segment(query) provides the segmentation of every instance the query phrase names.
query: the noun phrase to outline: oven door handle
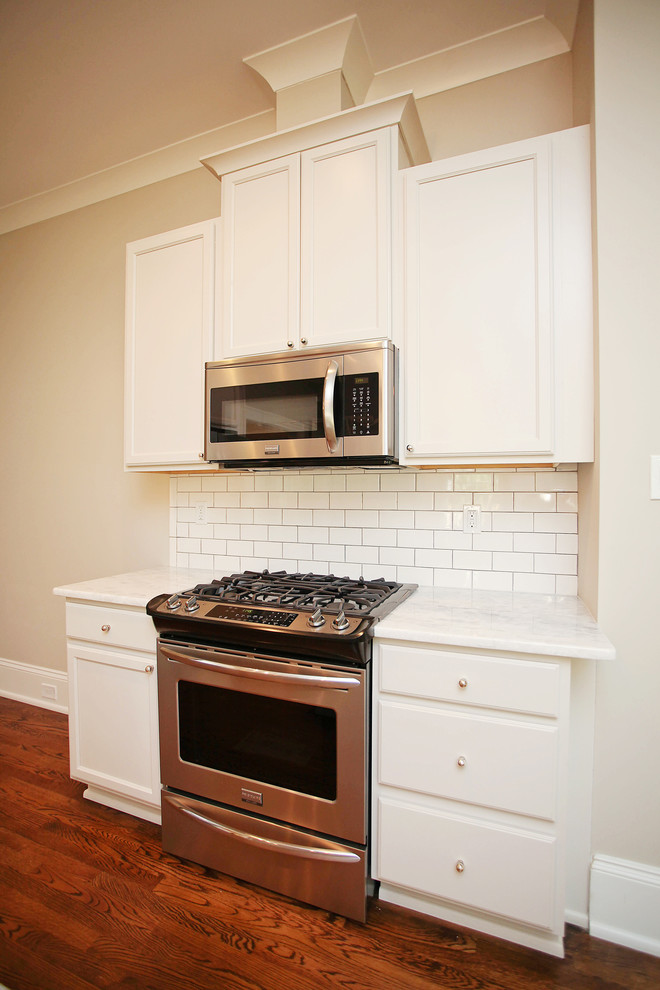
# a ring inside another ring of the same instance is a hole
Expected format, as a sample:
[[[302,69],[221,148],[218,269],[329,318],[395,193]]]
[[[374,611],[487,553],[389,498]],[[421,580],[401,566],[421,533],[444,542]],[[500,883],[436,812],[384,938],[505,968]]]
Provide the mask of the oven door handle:
[[[191,656],[181,652],[169,649],[161,643],[160,651],[167,659],[202,669],[228,673],[232,675],[278,683],[296,684],[333,689],[343,689],[360,685],[360,681],[357,677],[345,676],[333,676],[293,674],[232,665]]]
[[[359,862],[360,857],[356,854],[342,848],[325,848],[305,846],[262,837],[236,829],[209,818],[187,804],[184,799],[177,798],[168,793],[167,800],[185,815],[203,824],[252,846],[302,858],[332,862],[341,862],[348,863]]]

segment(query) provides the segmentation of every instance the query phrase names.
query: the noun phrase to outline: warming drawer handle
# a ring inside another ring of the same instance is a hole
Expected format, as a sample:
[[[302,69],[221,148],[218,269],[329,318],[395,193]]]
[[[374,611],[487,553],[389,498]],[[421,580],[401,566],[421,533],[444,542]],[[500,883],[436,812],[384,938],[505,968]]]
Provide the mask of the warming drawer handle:
[[[201,823],[250,845],[301,858],[325,861],[350,863],[359,862],[360,857],[356,854],[344,849],[336,849],[316,848],[283,842],[254,835],[217,822],[194,809],[187,806],[184,801],[169,795],[167,799],[184,814]]]
[[[284,683],[335,689],[343,689],[361,684],[359,678],[348,676],[340,676],[306,675],[264,670],[237,666],[190,656],[181,652],[169,649],[161,644],[161,651],[164,656],[173,661],[208,670],[214,670],[252,679],[266,680],[272,683]]]
[[[336,380],[339,368],[336,361],[331,360],[328,364],[324,381],[323,394],[323,421],[325,437],[329,452],[333,453],[338,449],[338,445],[334,415],[334,397]]]

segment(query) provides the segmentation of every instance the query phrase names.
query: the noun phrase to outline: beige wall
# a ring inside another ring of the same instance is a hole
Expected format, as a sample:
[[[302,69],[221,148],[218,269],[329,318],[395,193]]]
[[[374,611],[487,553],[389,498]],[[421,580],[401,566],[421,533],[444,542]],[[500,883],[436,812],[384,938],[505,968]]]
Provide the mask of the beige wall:
[[[219,212],[219,183],[204,169],[193,172],[0,237],[0,331],[3,339],[0,366],[0,503],[3,521],[0,530],[0,658],[65,670],[63,600],[52,596],[53,586],[168,562],[168,477],[123,473],[123,366],[125,242],[215,215]]]
[[[573,126],[572,87],[572,61],[569,53],[503,73],[420,100],[418,106],[432,160],[440,159],[567,128]]]
[[[593,849],[600,853],[660,867],[660,575],[660,502],[649,499],[649,457],[660,452],[660,297],[658,286],[660,255],[660,133],[657,125],[660,84],[660,4],[655,0],[595,0],[595,120],[600,378],[600,495],[598,619],[617,649],[617,661],[598,666],[597,682],[593,829]]]

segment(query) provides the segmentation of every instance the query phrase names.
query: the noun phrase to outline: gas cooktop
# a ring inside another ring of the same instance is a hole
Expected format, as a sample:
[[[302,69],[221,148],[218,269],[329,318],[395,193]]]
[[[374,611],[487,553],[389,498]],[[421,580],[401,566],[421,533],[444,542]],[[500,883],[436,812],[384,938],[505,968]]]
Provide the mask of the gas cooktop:
[[[234,574],[169,595],[158,595],[147,604],[147,611],[152,617],[161,638],[203,641],[215,643],[224,640],[234,644],[276,648],[282,651],[292,649],[297,641],[298,650],[324,654],[337,649],[343,654],[342,641],[360,641],[368,638],[375,623],[409,596],[418,585],[393,583],[382,579],[370,580],[309,573],[263,570]]]

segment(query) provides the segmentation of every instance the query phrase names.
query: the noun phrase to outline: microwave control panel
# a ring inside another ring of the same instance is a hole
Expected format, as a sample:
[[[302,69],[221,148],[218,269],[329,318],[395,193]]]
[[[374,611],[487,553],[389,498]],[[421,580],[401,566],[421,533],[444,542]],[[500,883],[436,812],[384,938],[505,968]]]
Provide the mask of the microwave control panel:
[[[344,376],[344,399],[345,403],[344,424],[344,436],[366,436],[379,435],[379,376],[378,372],[348,375]]]

